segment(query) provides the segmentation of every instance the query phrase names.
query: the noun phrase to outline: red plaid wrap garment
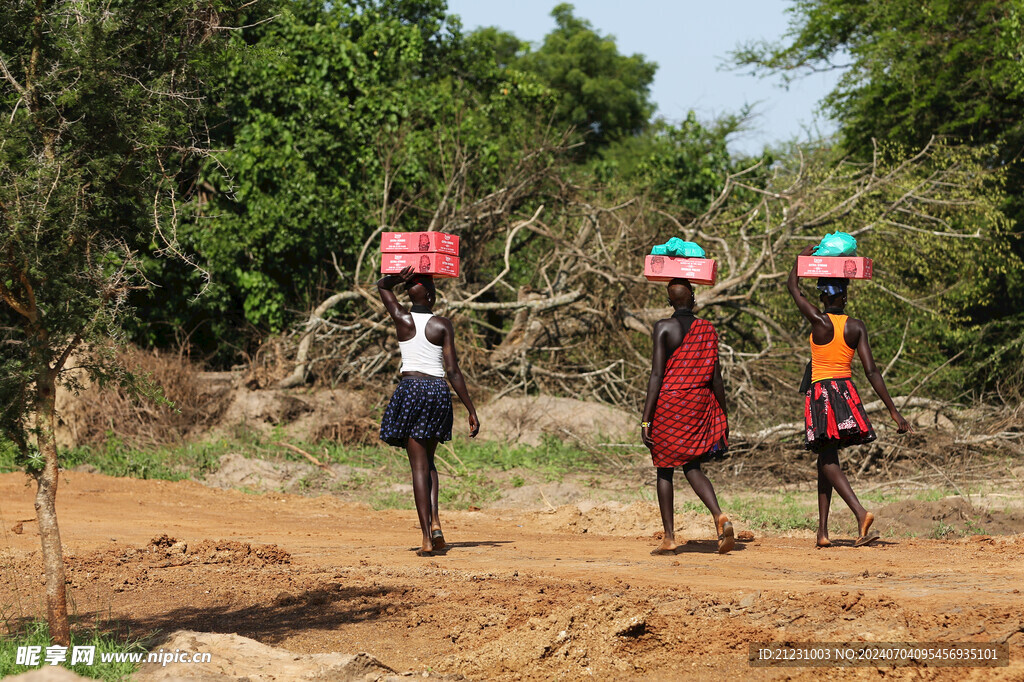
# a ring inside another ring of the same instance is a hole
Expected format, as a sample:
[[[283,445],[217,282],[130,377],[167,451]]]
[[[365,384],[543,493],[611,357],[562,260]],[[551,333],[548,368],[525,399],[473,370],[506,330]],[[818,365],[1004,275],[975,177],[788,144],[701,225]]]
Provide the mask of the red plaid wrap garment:
[[[679,467],[698,457],[709,453],[714,446],[724,439],[727,426],[726,416],[712,392],[711,384],[718,357],[718,336],[711,322],[697,318],[693,322],[684,340],[667,361],[663,381],[650,431],[653,446],[651,450],[654,467]]]

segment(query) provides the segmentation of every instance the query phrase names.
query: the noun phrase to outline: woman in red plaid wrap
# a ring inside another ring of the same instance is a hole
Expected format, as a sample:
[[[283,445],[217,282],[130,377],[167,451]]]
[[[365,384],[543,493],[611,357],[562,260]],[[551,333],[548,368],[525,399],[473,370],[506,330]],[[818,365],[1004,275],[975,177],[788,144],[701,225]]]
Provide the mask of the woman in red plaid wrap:
[[[664,528],[664,540],[654,553],[673,555],[678,547],[674,537],[674,501],[673,476],[675,467],[681,467],[692,488],[713,515],[718,534],[719,552],[726,553],[734,546],[733,526],[726,515],[721,512],[712,484],[700,468],[701,461],[723,454],[727,446],[728,432],[723,382],[718,361],[718,336],[711,322],[694,317],[692,310],[694,300],[692,288],[687,279],[673,279],[668,286],[669,301],[675,309],[673,317],[656,323],[653,333],[654,347],[651,373],[641,427],[643,443],[651,450],[653,462],[658,472],[657,492]]]

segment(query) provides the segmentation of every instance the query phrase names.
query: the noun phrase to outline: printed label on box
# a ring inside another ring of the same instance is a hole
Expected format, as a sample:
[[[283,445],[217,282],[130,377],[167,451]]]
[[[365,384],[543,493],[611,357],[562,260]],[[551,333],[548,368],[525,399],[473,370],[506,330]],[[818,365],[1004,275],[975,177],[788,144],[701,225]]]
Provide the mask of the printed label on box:
[[[438,277],[458,277],[460,273],[460,258],[440,253],[385,253],[382,254],[381,269],[381,274],[396,274],[408,266],[413,266],[417,274],[428,274]]]
[[[873,263],[871,258],[847,256],[827,257],[812,256],[798,256],[797,273],[798,277],[808,278],[831,277],[843,277],[851,279],[871,279],[873,274]]]
[[[383,232],[381,238],[381,253],[425,253],[436,252],[455,256],[459,256],[459,236],[433,231],[428,232]]]
[[[649,255],[645,257],[644,274],[649,281],[669,281],[675,278],[686,278],[693,284],[711,285],[715,283],[717,275],[717,260],[705,258],[691,258],[655,255]]]

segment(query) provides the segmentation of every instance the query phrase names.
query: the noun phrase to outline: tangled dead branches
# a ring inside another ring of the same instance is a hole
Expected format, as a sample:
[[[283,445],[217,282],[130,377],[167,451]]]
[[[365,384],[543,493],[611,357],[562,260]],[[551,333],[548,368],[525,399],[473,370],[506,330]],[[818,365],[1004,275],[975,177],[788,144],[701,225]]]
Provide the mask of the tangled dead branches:
[[[510,171],[500,191],[473,198],[465,182],[473,168],[468,160],[452,169],[433,205],[429,227],[463,236],[463,279],[440,282],[438,314],[451,316],[458,331],[464,370],[474,383],[497,397],[514,392],[539,392],[583,397],[635,410],[642,399],[648,368],[652,323],[670,314],[662,289],[641,277],[642,259],[652,245],[674,235],[700,242],[719,263],[718,284],[697,290],[699,311],[721,330],[721,355],[731,402],[755,424],[791,402],[796,410],[797,373],[806,357],[804,326],[785,297],[783,281],[796,251],[828,231],[844,229],[870,245],[877,258],[926,239],[931,244],[953,243],[959,248],[984,241],[985,199],[972,199],[972,184],[982,181],[959,149],[935,140],[913,155],[881,150],[869,164],[800,157],[768,169],[758,163],[729,175],[703,215],[684,222],[671,209],[644,196],[619,197],[566,183],[556,171],[554,159],[565,150],[565,141],[540,144]],[[366,240],[349,289],[329,295],[290,337],[295,369],[280,384],[291,387],[313,378],[330,383],[379,380],[397,370],[398,347],[372,285],[377,267],[376,241],[397,210],[384,191],[379,230]],[[956,287],[956,272],[915,289],[897,268],[882,269],[874,281],[864,283],[865,298],[894,310],[937,309],[944,292]],[[897,355],[888,365],[906,362]]]

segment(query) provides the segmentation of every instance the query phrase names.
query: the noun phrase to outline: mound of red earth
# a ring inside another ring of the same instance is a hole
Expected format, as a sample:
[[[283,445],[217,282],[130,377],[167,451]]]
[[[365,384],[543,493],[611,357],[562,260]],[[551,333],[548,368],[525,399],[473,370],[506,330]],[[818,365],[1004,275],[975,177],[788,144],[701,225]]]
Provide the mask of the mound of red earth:
[[[65,562],[73,579],[71,587],[78,587],[81,582],[92,582],[104,577],[116,592],[147,582],[150,578],[150,570],[184,566],[224,564],[258,567],[291,563],[291,554],[274,544],[256,545],[235,541],[219,540],[204,540],[190,544],[164,534],[154,538],[146,547],[113,547],[78,556],[66,557]]]
[[[891,503],[880,509],[877,515],[881,527],[891,528],[897,532],[906,532],[921,536],[937,537],[987,534],[994,535],[1024,533],[1024,513],[982,509],[974,506],[962,497],[956,496],[934,501],[907,500]]]

